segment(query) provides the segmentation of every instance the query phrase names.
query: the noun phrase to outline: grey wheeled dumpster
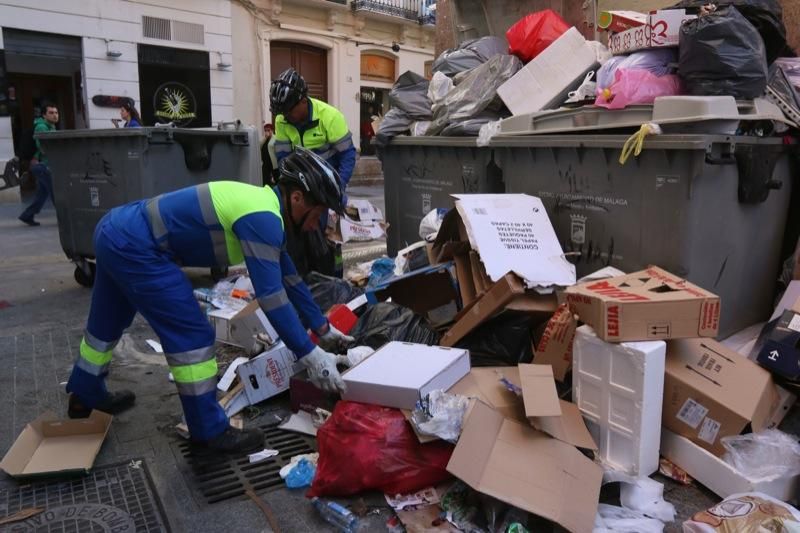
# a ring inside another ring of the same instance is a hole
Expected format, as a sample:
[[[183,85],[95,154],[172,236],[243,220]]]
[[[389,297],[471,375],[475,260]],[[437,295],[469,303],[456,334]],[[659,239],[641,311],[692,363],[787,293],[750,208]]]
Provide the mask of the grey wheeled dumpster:
[[[721,296],[722,307],[720,337],[724,337],[771,315],[792,186],[791,157],[781,139],[699,135],[662,135],[646,139],[640,157],[631,157],[624,166],[618,161],[626,136],[596,135],[552,135],[548,136],[496,137],[491,144],[509,193],[527,193],[541,198],[564,250],[575,260],[579,277],[609,264],[629,273],[653,263]]]
[[[98,221],[113,207],[185,187],[216,180],[233,180],[256,184],[262,183],[259,150],[255,129],[236,127],[224,129],[185,129],[166,127],[70,130],[45,133],[37,135],[48,158],[53,177],[55,202],[61,245],[67,256],[76,263],[75,278],[80,284],[90,286],[93,282],[94,264],[89,260],[94,258],[93,233]]]
[[[452,208],[453,202],[449,195],[461,193],[504,193],[503,184],[491,160],[491,150],[487,147],[477,147],[475,138],[455,137],[420,137],[395,137],[390,144],[380,150],[383,167],[386,211],[385,218],[389,225],[387,232],[387,249],[390,256],[395,256],[397,251],[412,243],[419,241],[419,224],[423,217],[434,208]]]

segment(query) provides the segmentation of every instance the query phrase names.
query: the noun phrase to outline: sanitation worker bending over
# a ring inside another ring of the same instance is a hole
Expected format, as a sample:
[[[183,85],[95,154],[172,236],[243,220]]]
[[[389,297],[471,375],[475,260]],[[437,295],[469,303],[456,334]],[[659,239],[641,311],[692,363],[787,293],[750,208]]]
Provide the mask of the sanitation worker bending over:
[[[94,234],[97,266],[90,313],[78,357],[67,385],[70,418],[87,417],[92,408],[114,414],[131,407],[136,396],[130,391],[108,392],[105,381],[114,348],[138,310],[158,334],[176,384],[192,440],[215,450],[229,452],[244,451],[263,446],[263,435],[258,431],[233,429],[216,398],[217,368],[214,351],[215,332],[193,296],[193,287],[179,266],[222,267],[246,261],[259,304],[287,347],[298,356],[316,385],[328,391],[345,389],[332,352],[351,340],[327,322],[287,254],[279,200],[272,189],[228,181],[216,181],[117,207],[102,218]],[[341,211],[342,189],[338,174],[321,158],[309,150],[299,148],[282,162],[279,183],[287,192],[291,222],[298,225],[331,209]],[[321,339],[318,347],[311,342],[306,328],[315,331]]]

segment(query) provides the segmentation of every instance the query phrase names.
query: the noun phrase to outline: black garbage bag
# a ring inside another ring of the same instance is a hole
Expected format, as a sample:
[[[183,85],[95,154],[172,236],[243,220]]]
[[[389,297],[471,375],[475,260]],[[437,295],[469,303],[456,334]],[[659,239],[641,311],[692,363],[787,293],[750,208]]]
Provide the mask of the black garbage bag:
[[[310,272],[305,277],[305,281],[309,288],[314,300],[323,312],[326,313],[333,306],[337,304],[345,304],[356,298],[364,293],[363,289],[351,285],[348,281],[315,272]]]
[[[450,123],[438,134],[442,136],[478,136],[481,128],[484,124],[508,117],[511,113],[501,113],[489,111],[485,111],[474,117]]]
[[[453,88],[446,96],[442,104],[438,106],[434,115],[434,119],[428,129],[426,135],[440,135],[450,124],[478,117],[483,111],[497,112],[505,108],[497,94],[497,89],[521,69],[522,63],[516,56],[506,55],[497,55],[485,63],[469,72],[462,81]]]
[[[785,25],[783,21],[781,4],[779,0],[723,0],[715,3],[720,7],[733,6],[753,25],[761,36],[765,45],[768,65],[778,57],[795,57],[795,52],[787,45]],[[686,9],[688,13],[698,14],[703,6],[708,4],[709,0],[684,0],[672,7]]]
[[[763,40],[753,25],[749,22],[733,7],[723,7],[714,12],[683,23],[680,32],[678,75],[684,80],[688,94],[697,95],[728,95],[743,99],[750,99],[758,97],[764,93],[767,83],[767,64]]]
[[[438,56],[432,66],[432,72],[440,72],[451,77],[461,72],[477,67],[496,55],[508,54],[508,43],[504,37],[487,36],[462,42],[457,48],[447,50]]]
[[[437,345],[441,336],[430,326],[427,320],[409,309],[393,303],[381,302],[368,307],[349,334],[355,338],[355,346],[368,346],[377,350],[389,341],[400,341],[431,345]]]
[[[380,147],[386,146],[394,137],[408,132],[411,125],[414,121],[409,115],[399,108],[392,108],[386,114],[381,121],[375,137],[375,144]]]
[[[533,359],[532,336],[532,329],[542,320],[529,313],[512,311],[506,311],[483,324],[461,340],[456,346],[470,351],[471,363],[473,367],[486,366],[513,366],[522,363],[530,363]]]
[[[411,71],[406,71],[396,81],[389,93],[389,100],[392,108],[398,108],[407,114],[411,119],[418,120],[429,120],[431,117],[431,102],[428,97],[429,80],[418,74]]]

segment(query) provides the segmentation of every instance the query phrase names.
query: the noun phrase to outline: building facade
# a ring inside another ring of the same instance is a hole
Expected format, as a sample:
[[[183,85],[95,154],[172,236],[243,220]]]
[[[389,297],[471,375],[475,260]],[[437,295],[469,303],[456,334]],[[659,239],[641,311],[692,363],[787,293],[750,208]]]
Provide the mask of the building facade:
[[[260,116],[265,123],[271,121],[268,93],[271,80],[290,65],[296,68],[308,82],[311,95],[329,102],[343,112],[353,134],[355,144],[364,153],[371,152],[367,140],[371,116],[384,114],[388,107],[388,91],[397,77],[408,69],[424,75],[433,60],[435,31],[434,2],[427,0],[253,0],[232,3],[234,58],[254,58],[251,62],[234,64],[234,111],[237,116]]]
[[[432,14],[428,0],[0,0],[0,165],[13,156],[24,131],[31,126],[43,101],[54,101],[61,109],[61,128],[114,128],[122,99],[132,99],[146,125],[171,122],[187,127],[204,127],[238,119],[249,125],[270,122],[268,91],[272,76],[292,65],[308,79],[311,93],[342,109],[358,145],[366,113],[379,114],[386,104],[386,92],[397,75],[408,69],[423,73],[433,57],[433,25],[423,25],[420,17]]]

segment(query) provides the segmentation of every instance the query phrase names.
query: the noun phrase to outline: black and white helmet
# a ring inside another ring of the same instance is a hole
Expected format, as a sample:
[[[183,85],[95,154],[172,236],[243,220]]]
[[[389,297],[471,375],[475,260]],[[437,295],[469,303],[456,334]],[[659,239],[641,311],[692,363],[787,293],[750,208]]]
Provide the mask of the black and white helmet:
[[[271,83],[270,92],[270,110],[273,115],[282,114],[290,110],[303,98],[307,96],[308,90],[306,82],[300,74],[296,72],[294,68],[289,68],[283,72]]]
[[[317,205],[323,205],[340,214],[343,214],[343,195],[341,181],[337,171],[321,157],[309,149],[302,147],[296,147],[293,152],[280,163],[280,176],[278,180],[278,184],[297,187],[311,197]]]

